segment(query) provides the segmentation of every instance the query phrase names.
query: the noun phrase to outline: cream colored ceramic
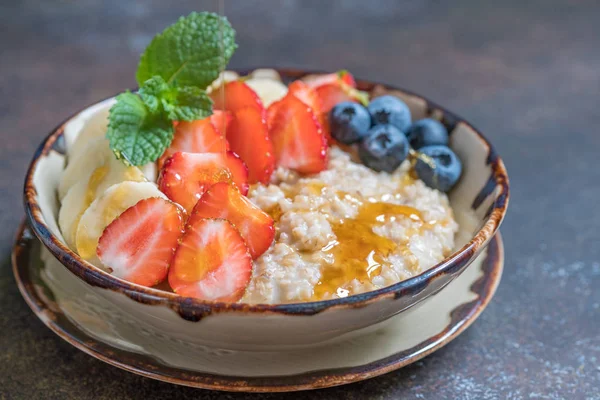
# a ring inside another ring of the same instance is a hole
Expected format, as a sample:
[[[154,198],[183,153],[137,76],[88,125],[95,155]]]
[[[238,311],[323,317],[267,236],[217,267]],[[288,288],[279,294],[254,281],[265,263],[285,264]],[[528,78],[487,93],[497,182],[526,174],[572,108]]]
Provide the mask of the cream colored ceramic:
[[[33,237],[29,229],[25,229],[18,237],[13,254],[13,270],[23,296],[40,319],[58,335],[79,349],[110,364],[144,376],[185,385],[224,390],[247,391],[287,391],[331,386],[348,383],[382,374],[416,361],[446,344],[468,327],[488,304],[500,280],[503,260],[502,242],[497,236],[469,268],[442,291],[413,308],[374,326],[369,333],[355,337],[342,336],[335,341],[302,348],[276,351],[267,348],[261,351],[230,350],[190,343],[173,336],[171,332],[156,332],[143,317],[133,317],[105,298],[87,290],[76,276],[72,274]]]

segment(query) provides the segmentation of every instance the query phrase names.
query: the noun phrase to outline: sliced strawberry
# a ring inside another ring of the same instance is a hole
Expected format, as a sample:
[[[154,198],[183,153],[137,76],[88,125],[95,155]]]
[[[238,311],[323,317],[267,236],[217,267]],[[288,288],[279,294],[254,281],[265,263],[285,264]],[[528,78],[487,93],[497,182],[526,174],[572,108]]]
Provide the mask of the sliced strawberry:
[[[224,134],[233,118],[232,114],[228,111],[214,110],[212,115],[210,116],[210,120],[220,133]]]
[[[315,114],[319,114],[322,108],[320,99],[315,89],[306,84],[305,82],[297,80],[291,83],[288,88],[289,92],[291,93],[307,105],[312,108]]]
[[[167,276],[168,269],[184,227],[184,212],[175,204],[170,201],[160,198],[148,198],[140,201],[123,212],[105,228],[98,242],[97,255],[105,266],[111,269],[112,275],[143,286],[153,286],[163,281]]]
[[[311,108],[317,117],[327,141],[330,142],[331,138],[329,127],[328,113],[322,111],[322,105],[320,97],[315,89],[304,82],[298,80],[289,85],[289,92],[293,94]]]
[[[325,169],[327,162],[327,142],[320,125],[311,108],[307,107],[304,103],[292,94],[288,94],[284,99],[272,105],[269,109],[270,133],[276,160],[276,164],[304,173],[316,173]]]
[[[249,177],[249,183],[268,183],[274,168],[274,160],[273,149],[268,130],[267,124],[261,113],[253,107],[246,107],[235,112],[233,119],[226,134],[232,150],[239,155],[248,167]]]
[[[171,287],[179,295],[213,301],[238,301],[243,295],[250,281],[252,270],[252,260],[245,243],[240,234],[228,220],[198,218],[186,224],[186,230],[176,251],[168,275],[168,280]]]
[[[337,72],[328,74],[319,75],[315,75],[308,77],[304,79],[305,83],[314,88],[322,85],[334,83],[335,85],[340,80],[351,87],[356,88],[356,82],[352,74],[346,70],[342,70]]]
[[[158,167],[161,168],[165,160],[176,152],[203,153],[211,153],[224,152],[229,150],[229,145],[223,134],[216,127],[213,123],[212,116],[204,119],[189,122],[187,121],[181,121],[176,126],[173,141],[169,147],[160,158],[158,162]]]
[[[264,116],[266,112],[262,102],[256,92],[245,83],[239,80],[226,83],[223,87],[211,93],[211,97],[214,103],[213,109],[229,111],[233,113],[243,108],[250,107],[255,108]]]
[[[316,91],[318,95],[321,100],[322,108],[322,112],[327,113],[337,104],[341,102],[348,101],[358,102],[358,98],[352,95],[352,92],[350,87],[344,84],[336,83],[332,83],[317,87]]]
[[[254,260],[266,251],[270,246],[274,238],[275,232],[273,219],[239,192],[235,186],[225,183],[217,183],[210,188],[201,198],[193,209],[188,223],[192,224],[197,218],[221,218],[226,219],[236,227],[245,241],[251,255]]]
[[[208,188],[218,182],[233,182],[244,195],[248,192],[247,169],[239,157],[232,152],[222,153],[195,153],[177,152],[166,160],[160,172],[158,182],[159,188],[168,198],[184,207],[188,212],[192,210],[197,201]]]

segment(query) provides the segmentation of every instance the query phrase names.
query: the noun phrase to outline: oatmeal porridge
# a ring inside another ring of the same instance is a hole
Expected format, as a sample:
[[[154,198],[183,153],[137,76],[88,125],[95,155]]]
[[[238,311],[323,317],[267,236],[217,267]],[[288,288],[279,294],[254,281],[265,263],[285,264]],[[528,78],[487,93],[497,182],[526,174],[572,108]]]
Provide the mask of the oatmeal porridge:
[[[429,187],[411,175],[408,160],[393,173],[376,172],[351,159],[351,155],[336,147],[332,147],[329,153],[330,159],[327,169],[313,176],[304,177],[284,168],[278,168],[273,175],[271,184],[252,187],[248,198],[271,215],[276,220],[276,237],[271,247],[255,261],[253,276],[242,301],[253,303],[285,303],[335,298],[382,288],[418,274],[444,259],[454,247],[454,236],[458,228],[446,195]]]

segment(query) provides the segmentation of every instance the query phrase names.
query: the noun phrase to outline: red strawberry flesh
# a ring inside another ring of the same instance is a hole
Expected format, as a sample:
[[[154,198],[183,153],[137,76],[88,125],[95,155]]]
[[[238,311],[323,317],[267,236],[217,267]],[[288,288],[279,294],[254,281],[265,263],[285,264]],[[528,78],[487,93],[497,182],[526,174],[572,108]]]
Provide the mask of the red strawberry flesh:
[[[292,94],[288,94],[280,101],[272,105],[269,109],[270,133],[276,160],[276,164],[307,174],[320,172],[326,168],[327,160],[327,142],[320,125],[311,108],[306,105]]]
[[[183,296],[212,301],[223,301],[234,302],[239,300],[243,295],[249,283],[252,272],[252,260],[244,241],[240,234],[231,223],[223,219],[209,219],[199,218],[188,222],[186,230],[176,251],[169,271],[168,280],[171,287],[175,292]]]
[[[209,187],[218,182],[233,182],[244,195],[248,192],[247,169],[238,156],[231,152],[223,153],[195,153],[177,152],[165,161],[164,165],[160,172],[158,180],[159,189],[171,200],[181,205],[186,211],[190,212],[198,200]]]
[[[167,158],[176,152],[203,153],[210,152],[208,153],[225,152],[230,148],[224,135],[218,130],[213,122],[212,116],[204,119],[189,122],[187,121],[181,121],[176,126],[173,140],[171,144],[158,161],[158,167],[161,168]]]
[[[274,168],[274,160],[273,149],[269,134],[267,123],[262,113],[252,107],[246,107],[235,111],[233,119],[226,133],[227,138],[233,151],[240,156],[248,168],[249,175],[248,179],[250,183],[268,183]]]
[[[256,92],[245,83],[241,81],[233,81],[227,83],[222,87],[211,93],[211,97],[214,103],[213,106],[215,110],[222,110],[229,111],[233,113],[243,108],[250,107],[254,108],[263,115],[265,115],[265,110],[262,102]]]
[[[210,188],[200,199],[192,212],[188,223],[193,224],[196,219],[201,218],[221,218],[226,219],[236,227],[244,239],[247,245],[253,259],[255,259],[265,252],[270,246],[274,238],[275,232],[273,219],[244,196],[240,194],[236,187],[226,183],[217,183]]]
[[[106,227],[98,242],[97,253],[103,264],[112,270],[112,275],[143,286],[153,286],[162,282],[167,276],[169,266],[179,239],[183,231],[184,219],[184,213],[176,204],[161,198],[148,198],[140,201],[126,210]]]

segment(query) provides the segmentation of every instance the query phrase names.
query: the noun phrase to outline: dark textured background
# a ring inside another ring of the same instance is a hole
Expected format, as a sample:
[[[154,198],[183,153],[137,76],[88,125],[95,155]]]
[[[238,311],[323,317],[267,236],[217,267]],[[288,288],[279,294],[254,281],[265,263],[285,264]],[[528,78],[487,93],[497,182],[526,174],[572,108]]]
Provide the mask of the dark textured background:
[[[535,0],[386,1],[226,0],[225,10],[237,31],[239,47],[231,66],[280,65],[334,70],[347,68],[358,76],[392,83],[420,92],[466,117],[485,132],[504,158],[511,177],[512,198],[508,216],[502,229],[506,247],[506,265],[502,284],[489,307],[472,327],[450,345],[410,367],[361,383],[309,393],[263,396],[270,399],[333,398],[600,399],[600,214],[598,210],[600,183],[600,3],[596,0]],[[22,215],[21,195],[22,179],[33,150],[55,124],[84,105],[133,85],[138,55],[156,32],[191,10],[216,10],[215,0],[182,2],[113,0],[97,1],[90,0],[0,1],[0,226],[0,398],[31,399],[59,398],[78,399],[255,399],[261,396],[225,394],[173,386],[139,377],[109,366],[70,347],[41,324],[21,299],[11,274],[9,256],[12,239]]]

